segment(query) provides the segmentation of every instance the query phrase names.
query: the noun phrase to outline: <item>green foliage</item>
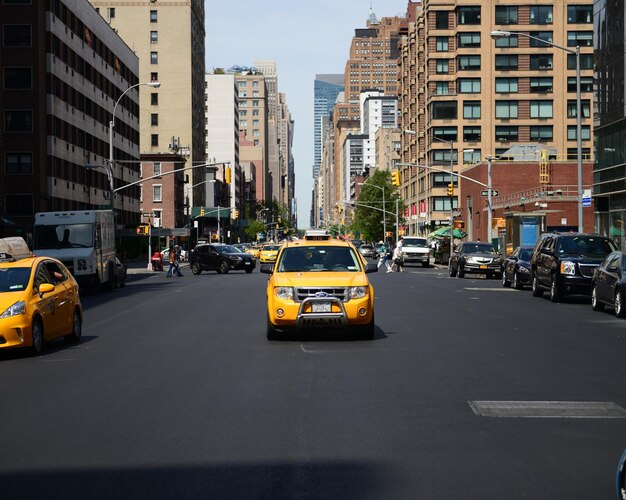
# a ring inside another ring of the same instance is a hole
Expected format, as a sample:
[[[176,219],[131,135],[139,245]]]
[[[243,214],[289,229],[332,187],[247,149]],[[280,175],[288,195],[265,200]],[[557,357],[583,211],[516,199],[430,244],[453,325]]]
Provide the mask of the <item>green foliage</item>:
[[[362,238],[371,241],[384,240],[383,219],[386,218],[387,231],[395,235],[396,201],[399,197],[399,190],[391,184],[391,177],[388,171],[377,170],[361,187],[361,191],[355,207],[354,223],[350,227],[354,233],[359,232]],[[403,224],[404,202],[400,199],[398,204],[399,224]],[[383,187],[384,189],[384,204],[383,201]]]
[[[264,232],[265,228],[263,222],[255,220],[252,220],[246,228],[245,231],[247,238],[248,236],[248,241],[256,241],[258,232]]]

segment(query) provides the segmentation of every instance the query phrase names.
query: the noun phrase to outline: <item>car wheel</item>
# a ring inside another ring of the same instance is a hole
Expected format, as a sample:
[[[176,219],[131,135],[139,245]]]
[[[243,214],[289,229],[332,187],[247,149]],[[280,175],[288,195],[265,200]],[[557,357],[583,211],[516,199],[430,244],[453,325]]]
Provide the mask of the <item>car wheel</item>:
[[[539,286],[538,279],[536,273],[533,273],[532,280],[532,295],[535,297],[542,297],[543,295],[543,291]]]
[[[218,272],[222,274],[227,274],[229,270],[229,266],[227,262],[224,260],[223,260],[219,263],[218,267],[219,271]]]
[[[451,277],[455,277],[457,275],[457,271],[455,269],[454,270],[450,264],[449,269],[449,276]]]
[[[422,262],[422,266],[423,268],[427,268],[430,267],[430,261],[425,261],[427,262]]]
[[[604,304],[603,304],[598,300],[597,291],[597,287],[594,283],[594,285],[592,285],[591,300],[592,310],[597,311],[602,311],[604,308]]]
[[[269,312],[267,315],[267,323],[266,334],[267,340],[279,340],[279,334],[272,324],[269,317]]]
[[[73,315],[72,332],[68,335],[64,336],[64,340],[68,342],[74,343],[78,343],[80,341],[82,334],[82,322],[80,314],[78,309],[76,308]]]
[[[373,312],[372,317],[372,318],[369,324],[362,328],[361,333],[361,338],[364,340],[374,340],[375,336],[375,317]]]
[[[198,262],[193,262],[190,267],[193,275],[199,275],[202,271],[201,267]]]
[[[463,267],[459,266],[458,269],[458,275],[457,273],[458,278],[464,278],[465,274]]]
[[[560,301],[562,298],[562,292],[558,284],[557,276],[553,275],[551,284],[550,289],[550,300],[555,303]]]
[[[44,337],[43,325],[41,319],[37,318],[33,321],[32,328],[32,344],[30,349],[30,353],[34,356],[40,355],[43,349]]]
[[[125,279],[123,279],[119,281],[119,286],[120,288],[124,288],[126,286],[125,281]]]
[[[520,290],[523,288],[523,287],[520,280],[519,281],[519,276],[517,271],[515,271],[513,276],[513,280],[512,285],[515,289]]]
[[[507,279],[506,272],[502,272],[502,286],[505,287],[509,287],[511,286],[511,282]]]
[[[245,272],[246,270],[246,274],[247,273],[249,274],[253,272],[253,268],[246,268]]]
[[[622,291],[618,289],[615,295],[614,302],[614,311],[616,316],[620,318],[626,317],[626,309],[623,303],[623,296]]]

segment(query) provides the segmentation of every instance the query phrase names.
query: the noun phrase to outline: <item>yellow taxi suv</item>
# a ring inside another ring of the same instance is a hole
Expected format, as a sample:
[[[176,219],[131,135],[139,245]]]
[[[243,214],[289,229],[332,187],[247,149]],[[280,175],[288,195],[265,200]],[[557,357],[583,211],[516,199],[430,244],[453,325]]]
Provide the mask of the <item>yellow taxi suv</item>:
[[[263,245],[259,253],[259,259],[260,263],[264,263],[275,262],[279,251],[282,246],[279,244],[267,244]]]
[[[79,287],[75,279],[61,262],[52,258],[35,256],[30,252],[26,243],[22,238],[2,238],[0,242],[0,349],[7,349],[23,347],[28,348],[32,354],[37,355],[41,353],[45,342],[61,337],[70,342],[79,342],[81,338],[83,311],[79,295]]]
[[[307,231],[303,239],[284,243],[278,255],[276,263],[261,265],[260,271],[270,275],[267,286],[267,339],[272,340],[289,338],[289,334],[305,329],[349,332],[360,338],[373,339],[375,335],[374,290],[366,274],[378,271],[375,263],[367,264],[360,257],[355,247],[349,242],[334,238],[322,231]]]

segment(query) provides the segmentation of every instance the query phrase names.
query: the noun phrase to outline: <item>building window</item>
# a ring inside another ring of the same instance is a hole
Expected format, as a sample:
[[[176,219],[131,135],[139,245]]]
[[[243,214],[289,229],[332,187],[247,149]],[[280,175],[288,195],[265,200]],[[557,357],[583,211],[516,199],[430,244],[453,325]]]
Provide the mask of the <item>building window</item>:
[[[580,80],[581,92],[593,92],[593,77],[582,77],[581,75]],[[567,92],[572,93],[576,93],[576,77],[568,77],[567,82]]]
[[[436,37],[436,51],[439,52],[444,52],[448,51],[448,37]]]
[[[568,7],[568,24],[589,24],[593,22],[593,5],[573,5]]]
[[[449,71],[449,63],[447,59],[437,59],[436,62],[436,73],[439,74],[447,74]]]
[[[496,140],[503,142],[518,141],[518,126],[495,126],[495,132]]]
[[[260,135],[260,131],[257,129],[253,129],[252,134],[253,137],[259,137]]]
[[[115,9],[116,8],[109,8],[107,9],[109,22],[112,19],[114,19],[116,14]]]
[[[157,72],[152,72],[150,73],[151,77],[150,78],[152,82],[159,81],[158,74]]]
[[[237,83],[239,89],[247,87],[247,81],[243,80],[239,80]]]
[[[158,134],[151,134],[151,146],[155,147],[159,145],[159,138]]]
[[[447,29],[449,28],[448,21],[448,11],[436,11],[435,14],[436,18],[435,21],[436,29]]]
[[[31,194],[5,194],[5,200],[6,214],[10,216],[34,216],[34,196]]]
[[[540,55],[530,55],[530,70],[548,70],[553,68],[553,55],[546,55],[542,54]]]
[[[576,118],[577,114],[577,100],[567,100],[567,118]],[[582,117],[586,118],[590,118],[590,100],[581,100],[581,111]]]
[[[440,139],[450,142],[451,141],[457,141],[458,134],[457,127],[433,127],[433,136]]]
[[[3,26],[4,34],[3,41],[4,39],[4,47],[17,48],[26,48],[31,47],[31,25],[7,25],[9,24]]]
[[[480,36],[480,32],[468,32],[464,33],[458,33],[457,38],[458,48],[468,48],[472,47],[477,48],[481,46]]]
[[[463,118],[468,119],[481,119],[481,105],[480,101],[464,101],[463,106]]]
[[[518,34],[513,34],[506,37],[499,38],[495,40],[495,47],[500,48],[513,48],[518,47]]]
[[[444,101],[442,102],[435,102],[431,103],[431,119],[457,119],[457,105],[456,101]]]
[[[158,126],[158,113],[152,113],[151,116],[151,125],[154,126]]]
[[[495,93],[518,93],[518,78],[495,78]]]
[[[157,10],[150,10],[150,21],[151,23],[155,23],[158,21],[158,17]]]
[[[20,152],[7,152],[5,155],[5,174],[10,175],[18,175],[31,174],[33,173],[32,162],[32,153]]]
[[[4,88],[8,90],[27,90],[32,88],[32,67],[4,67]]]
[[[151,44],[155,44],[158,43],[158,31],[150,31],[150,42]]]
[[[452,161],[455,162],[457,161],[457,151],[448,149],[435,149],[431,151],[432,159],[433,164],[445,165],[449,165],[451,161],[451,155],[452,157]]]
[[[464,55],[457,57],[457,67],[459,71],[479,71],[481,67],[481,59],[480,55]]]
[[[518,24],[518,6],[495,6],[495,23],[500,25],[513,24]]]
[[[593,69],[593,54],[580,54],[580,69],[583,70],[589,69]],[[571,70],[576,68],[576,54],[567,54],[567,69]]]
[[[509,71],[518,69],[518,56],[516,55],[499,54],[495,56],[495,64],[496,70],[503,71]]]
[[[479,149],[473,149],[471,150],[464,150],[463,153],[463,163],[467,163],[472,164],[480,162],[482,158],[481,157],[481,150]]]
[[[451,199],[452,201],[452,209],[458,208],[458,201],[456,197],[452,198],[445,196],[447,197],[433,197],[433,201],[434,211],[445,211],[447,212],[451,210]]]
[[[154,162],[153,165],[153,175],[156,176],[161,176],[162,170],[162,166],[161,162]]]
[[[458,93],[481,93],[481,82],[480,78],[462,78],[458,80]]]
[[[553,138],[553,126],[530,126],[530,139],[538,141],[551,141]]]
[[[252,122],[252,126],[254,127],[258,127],[260,124],[259,120],[258,119],[254,119]]]
[[[252,106],[254,107],[258,107],[259,105],[259,101],[257,100],[253,100],[252,102]]]
[[[530,118],[553,118],[553,100],[530,100]]]
[[[548,93],[553,91],[553,77],[530,77],[530,93]]]
[[[239,124],[241,128],[243,128],[247,127],[247,120],[243,119],[241,120],[240,120]]]
[[[530,6],[530,24],[552,24],[553,20],[553,6]]]
[[[252,83],[252,87],[254,88],[258,88],[259,86],[259,81],[257,80],[253,80]]]
[[[152,187],[153,193],[153,202],[162,202],[162,185],[158,184],[154,184]]]
[[[574,32],[567,32],[567,46],[571,47],[582,46],[580,47],[586,46],[590,47],[593,46],[593,31],[578,31]]]
[[[151,93],[151,105],[158,105],[158,93]]]
[[[449,91],[448,82],[442,82],[438,81],[437,83],[436,81],[436,87],[435,91],[436,95],[448,95]]]
[[[578,157],[578,153],[577,148],[568,148],[567,151],[567,159],[570,160],[576,160]],[[589,148],[581,148],[581,152],[583,160],[587,160],[591,159],[591,152]]]
[[[158,64],[158,52],[154,51],[153,51],[151,52],[150,53],[150,63],[153,64]]]
[[[577,125],[568,125],[567,130],[567,139],[571,141],[577,140]],[[590,140],[591,136],[590,131],[590,126],[584,124],[581,128],[581,140],[586,141]]]
[[[4,128],[5,132],[32,132],[33,126],[32,110],[5,110],[5,121]]]
[[[460,25],[479,25],[481,22],[481,10],[480,6],[469,6],[467,7],[458,7],[457,12],[457,23]]]
[[[477,126],[468,126],[463,128],[463,140],[466,142],[479,142],[481,139],[481,127]]]
[[[507,119],[518,118],[518,101],[496,101],[495,112],[495,117],[499,119]]]
[[[529,35],[534,37],[538,39],[538,40],[533,39],[529,39],[529,46],[534,48],[536,47],[540,48],[544,48],[550,45],[553,41],[553,31],[542,31],[540,32],[529,32]]]

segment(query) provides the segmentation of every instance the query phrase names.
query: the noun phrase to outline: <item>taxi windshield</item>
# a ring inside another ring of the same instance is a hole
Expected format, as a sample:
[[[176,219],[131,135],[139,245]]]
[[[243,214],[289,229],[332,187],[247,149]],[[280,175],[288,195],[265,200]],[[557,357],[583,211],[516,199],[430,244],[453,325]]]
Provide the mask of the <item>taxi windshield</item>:
[[[26,289],[30,278],[31,268],[16,268],[13,267],[9,268],[0,268],[0,293],[22,291]]]
[[[348,247],[322,246],[303,246],[297,247],[286,248],[283,252],[277,268],[278,272],[357,272],[361,270],[358,256]]]
[[[262,248],[263,251],[277,251],[280,249],[280,245],[267,245]]]

